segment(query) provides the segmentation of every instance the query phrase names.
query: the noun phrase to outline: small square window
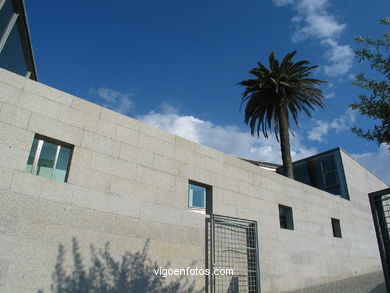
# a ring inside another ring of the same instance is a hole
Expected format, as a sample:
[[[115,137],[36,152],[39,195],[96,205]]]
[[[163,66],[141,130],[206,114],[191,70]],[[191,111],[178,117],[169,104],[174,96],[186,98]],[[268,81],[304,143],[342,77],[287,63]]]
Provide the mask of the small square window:
[[[73,150],[73,146],[62,142],[38,135],[36,135],[33,141],[25,171],[29,173],[63,182],[67,182],[68,173]]]
[[[333,236],[338,238],[342,238],[341,228],[340,224],[340,220],[339,219],[331,218],[332,229],[333,231]]]
[[[281,205],[279,205],[279,213],[280,227],[284,229],[294,230],[293,215],[292,208],[287,206]]]
[[[188,206],[192,208],[203,209],[205,209],[207,213],[210,213],[211,209],[211,186],[206,185],[201,183],[191,181],[189,182],[188,197]]]

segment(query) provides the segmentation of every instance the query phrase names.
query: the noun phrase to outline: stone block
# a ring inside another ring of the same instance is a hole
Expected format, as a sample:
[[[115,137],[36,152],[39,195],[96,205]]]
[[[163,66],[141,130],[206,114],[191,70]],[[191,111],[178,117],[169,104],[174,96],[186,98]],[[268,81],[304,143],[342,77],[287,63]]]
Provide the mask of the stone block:
[[[105,136],[109,138],[114,139],[116,135],[116,131],[117,125],[113,122],[109,120],[101,119],[99,119],[96,127],[96,131],[95,132],[100,135]]]
[[[219,161],[223,161],[223,153],[216,150],[200,144],[196,144],[196,151],[200,154],[209,157],[213,158]]]
[[[28,111],[31,111],[53,119],[58,119],[60,112],[61,108],[61,104],[40,96],[29,92],[23,92],[21,96],[19,101],[18,106]]]
[[[205,156],[205,168],[210,171],[221,174],[222,172],[223,174],[223,164],[222,162],[210,157]]]
[[[2,82],[0,82],[0,101],[6,103],[14,105],[18,104],[21,95],[23,91],[22,90],[22,89],[12,86]]]
[[[139,137],[139,143],[138,145],[140,149],[144,149],[154,153],[158,153],[158,154],[172,158],[176,157],[175,156],[175,149],[174,145],[164,141],[162,141],[154,137],[141,133]]]
[[[116,133],[115,138],[117,141],[120,141],[125,143],[129,145],[136,146],[138,145],[138,142],[139,132],[131,129],[129,128],[124,127],[120,125],[118,125],[116,129]]]
[[[20,128],[7,124],[0,122],[0,144],[8,145],[11,148],[16,148],[28,151],[30,151],[34,136],[34,133],[30,131],[24,130]]]
[[[57,103],[64,104],[62,105],[70,106],[72,103],[73,96],[69,94],[48,86],[30,79],[27,79],[26,84],[25,82],[24,90],[40,96],[44,97]]]
[[[36,133],[47,136],[51,138],[57,139],[64,142],[75,145],[80,146],[82,141],[83,134],[83,130],[65,123],[55,120],[34,113],[33,112],[27,129]]]
[[[229,178],[229,177],[218,174],[217,173],[216,180],[216,185],[221,188],[235,192],[238,192],[239,190],[239,186],[238,188],[239,183],[238,183],[239,181],[233,178]]]
[[[120,159],[115,158],[102,154],[94,153],[92,159],[92,168],[95,170],[116,176],[130,179],[134,179],[136,176],[136,164]]]
[[[118,157],[119,153],[120,143],[116,141],[109,138],[92,133],[88,131],[84,131],[82,142],[82,147],[84,147],[96,152],[108,155],[114,157]]]
[[[113,111],[109,109],[103,107],[102,110],[100,117],[105,120],[108,120],[114,122],[115,124],[123,126],[133,130],[139,131],[141,129],[141,125],[142,123],[134,119],[122,114]]]
[[[13,174],[13,170],[9,168],[2,167],[1,169],[0,167],[0,189],[7,190],[9,189],[12,181]]]
[[[112,180],[109,192],[116,194],[121,195],[125,197],[129,195],[129,196],[137,198],[143,201],[149,202],[156,203],[156,188],[150,184],[146,184],[142,183],[132,180],[114,176]]]
[[[156,222],[166,224],[179,225],[183,223],[183,220],[181,216],[181,212],[175,209],[171,208],[169,208],[154,204],[150,203],[144,203],[142,208],[140,212],[140,219],[143,220],[147,220],[152,222]]]
[[[13,105],[8,104],[4,104],[1,108],[0,115],[0,121],[6,123],[10,124],[17,127],[23,128],[23,129],[27,127],[30,118],[31,112],[22,109]]]
[[[276,200],[275,193],[274,191],[264,188],[259,188],[259,198],[265,201],[271,202],[273,203],[277,202]]]
[[[92,132],[96,130],[98,122],[99,119],[97,115],[91,115],[93,114],[83,112],[66,106],[62,106],[61,109],[58,120],[76,127],[87,130]]]
[[[81,112],[89,116],[100,118],[102,110],[102,107],[94,103],[77,97],[73,97],[72,99],[71,108],[72,108]]]
[[[73,200],[72,204],[76,206],[91,209],[102,212],[111,213],[117,215],[121,215],[130,217],[135,218],[139,218],[141,209],[146,203],[128,195],[126,197],[118,195],[95,191],[85,188],[79,187],[75,187],[74,190]]]
[[[71,167],[76,166],[81,166],[85,168],[91,168],[92,166],[92,159],[93,153],[91,150],[77,146],[75,146],[73,152],[72,156]]]
[[[149,167],[144,167],[140,165],[137,165],[136,176],[136,181],[144,183],[149,184],[170,190],[174,190],[175,188],[175,176],[148,168]]]
[[[28,151],[24,150],[14,147],[8,145],[0,144],[0,154],[2,154],[0,157],[0,165],[4,168],[8,168],[16,170],[25,171],[28,155]]]
[[[9,260],[1,258],[0,259],[0,290],[4,292],[7,292],[4,286],[7,284],[7,281],[9,277],[9,271],[8,273],[9,267]],[[3,291],[2,287],[3,288],[5,289],[4,291]]]
[[[111,182],[111,175],[101,172],[90,169],[81,165],[71,165],[69,172],[68,183],[89,188],[95,190],[106,192],[109,190]]]
[[[52,179],[45,178],[35,175],[22,172],[15,172],[14,175],[11,186],[11,190],[15,192],[33,196],[33,197],[56,201],[64,203],[68,203],[72,202],[73,190],[73,185],[56,181]]]
[[[223,195],[223,199],[224,203],[238,207],[250,209],[251,207],[251,198],[247,196],[240,193],[232,192],[228,190],[224,190]]]
[[[0,208],[1,214],[19,218],[18,219],[18,225],[19,227],[20,220],[24,218],[28,218],[41,223],[49,223],[57,225],[70,225],[72,221],[69,211],[72,207],[68,204],[62,202],[49,200],[48,199],[21,194],[10,191],[0,191]]]
[[[188,188],[180,192],[181,191],[174,191],[161,188],[156,188],[156,192],[157,204],[166,207],[177,209],[186,209],[188,206]]]
[[[101,237],[102,239],[106,238],[106,242],[113,235],[119,235],[127,237],[139,237],[138,233],[140,222],[138,218],[134,218],[126,216],[111,214],[108,217],[107,213],[95,210],[76,207],[72,209],[72,213],[70,216],[72,219],[72,227],[76,228],[80,230],[97,232],[104,233]]]
[[[188,167],[190,168],[186,168],[191,172],[187,173],[191,176],[186,177],[188,178],[194,181],[195,181],[209,185],[213,186],[216,185],[217,181],[217,174],[214,173],[200,168],[194,168]]]
[[[239,181],[238,186],[239,184],[239,191],[240,193],[248,196],[257,197],[259,196],[259,187],[252,184],[247,183],[243,181]]]
[[[194,142],[190,140],[179,136],[175,136],[175,146],[178,148],[180,148],[195,152],[197,151],[197,143]]]
[[[153,165],[154,169],[171,174],[176,174],[176,168],[175,161],[172,159],[163,156],[158,154],[154,154],[154,158]]]
[[[18,220],[17,218],[11,216],[1,215],[0,216],[0,236],[1,234],[10,235],[15,235],[16,233],[16,228]]]
[[[151,136],[159,140],[161,140],[173,145],[175,144],[175,135],[172,134],[166,131],[150,125],[146,123],[141,123],[141,128],[140,132],[147,135]]]
[[[237,215],[237,207],[234,205],[230,205],[222,202],[216,201],[214,201],[213,204],[213,213],[221,215],[224,215],[232,217],[236,217]]]
[[[127,144],[121,143],[120,149],[120,153],[119,157],[124,160],[131,162],[134,162],[140,165],[148,167],[153,167],[154,161],[154,153],[151,152],[137,147],[132,146]]]
[[[23,76],[17,74],[7,70],[0,68],[0,81],[21,89],[23,88],[26,82],[27,78]]]

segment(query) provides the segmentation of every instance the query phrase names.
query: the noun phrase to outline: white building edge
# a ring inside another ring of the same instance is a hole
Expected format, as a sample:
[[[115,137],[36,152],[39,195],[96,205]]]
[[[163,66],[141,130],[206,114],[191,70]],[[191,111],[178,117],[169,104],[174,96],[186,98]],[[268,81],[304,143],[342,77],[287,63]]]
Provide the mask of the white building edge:
[[[204,204],[194,188],[189,201],[189,183],[207,188],[207,213],[252,220],[257,222],[258,254],[254,257],[258,262],[261,292],[282,292],[382,270],[367,193],[388,187],[384,183],[342,150],[338,152],[342,163],[349,200],[296,181],[242,160],[198,144],[8,71],[0,68],[0,293],[28,293],[43,289],[48,293],[57,260],[58,247],[62,243],[69,255],[73,238],[77,239],[83,257],[88,265],[90,244],[101,249],[108,241],[113,255],[119,258],[127,251],[134,253],[143,249],[145,241],[149,240],[148,256],[162,266],[168,261],[170,268],[206,267],[206,220],[209,216],[202,210],[189,207],[189,202],[196,206]],[[232,289],[235,281],[242,287],[240,292],[256,292],[247,288],[248,275],[238,275],[224,278]],[[195,281],[198,289],[205,287],[205,276],[187,276],[188,281]],[[68,149],[72,150],[70,165],[66,165]],[[234,257],[236,252],[230,247],[231,255],[226,252],[225,257]],[[220,286],[216,292],[227,292],[227,287]],[[37,149],[31,150],[35,139]],[[56,169],[50,168],[55,160]],[[286,214],[281,220],[280,211]]]

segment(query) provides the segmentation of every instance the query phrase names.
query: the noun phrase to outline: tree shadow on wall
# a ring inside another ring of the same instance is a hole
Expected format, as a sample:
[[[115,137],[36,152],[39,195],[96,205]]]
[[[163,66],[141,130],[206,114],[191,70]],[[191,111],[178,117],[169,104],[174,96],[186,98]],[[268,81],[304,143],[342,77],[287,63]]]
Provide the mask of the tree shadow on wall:
[[[164,278],[160,275],[156,275],[155,270],[160,267],[147,256],[149,240],[147,240],[142,251],[134,253],[126,252],[119,261],[115,260],[110,253],[109,248],[109,243],[106,244],[104,249],[96,250],[91,244],[91,264],[89,268],[85,268],[77,241],[74,237],[72,243],[73,267],[72,272],[67,271],[64,264],[65,260],[65,247],[60,243],[58,251],[56,267],[52,276],[53,282],[50,288],[52,293],[191,293],[195,292],[200,293],[205,290],[194,290],[195,281],[190,283],[185,276],[181,276],[175,280]],[[44,290],[38,290],[38,293],[44,293]],[[168,262],[165,266],[165,269],[169,266]]]

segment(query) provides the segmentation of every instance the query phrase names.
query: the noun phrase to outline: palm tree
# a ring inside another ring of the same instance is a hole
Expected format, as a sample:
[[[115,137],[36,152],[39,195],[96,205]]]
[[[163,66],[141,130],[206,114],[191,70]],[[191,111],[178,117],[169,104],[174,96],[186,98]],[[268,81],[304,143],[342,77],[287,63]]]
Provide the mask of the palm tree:
[[[292,117],[298,127],[298,112],[303,111],[310,117],[310,110],[315,110],[316,106],[324,108],[322,91],[316,86],[325,82],[320,80],[309,78],[309,76],[317,66],[310,66],[309,62],[305,60],[294,63],[292,60],[296,53],[296,50],[286,55],[281,63],[276,60],[273,51],[269,57],[269,69],[259,62],[257,62],[258,66],[249,72],[256,77],[237,83],[246,88],[242,95],[242,101],[240,109],[245,102],[245,118],[244,122],[250,126],[252,137],[256,131],[258,137],[261,131],[266,139],[268,136],[268,132],[273,126],[278,142],[280,137],[281,152],[282,156],[284,175],[293,179],[293,172],[290,147],[289,129],[290,127],[290,117]]]

